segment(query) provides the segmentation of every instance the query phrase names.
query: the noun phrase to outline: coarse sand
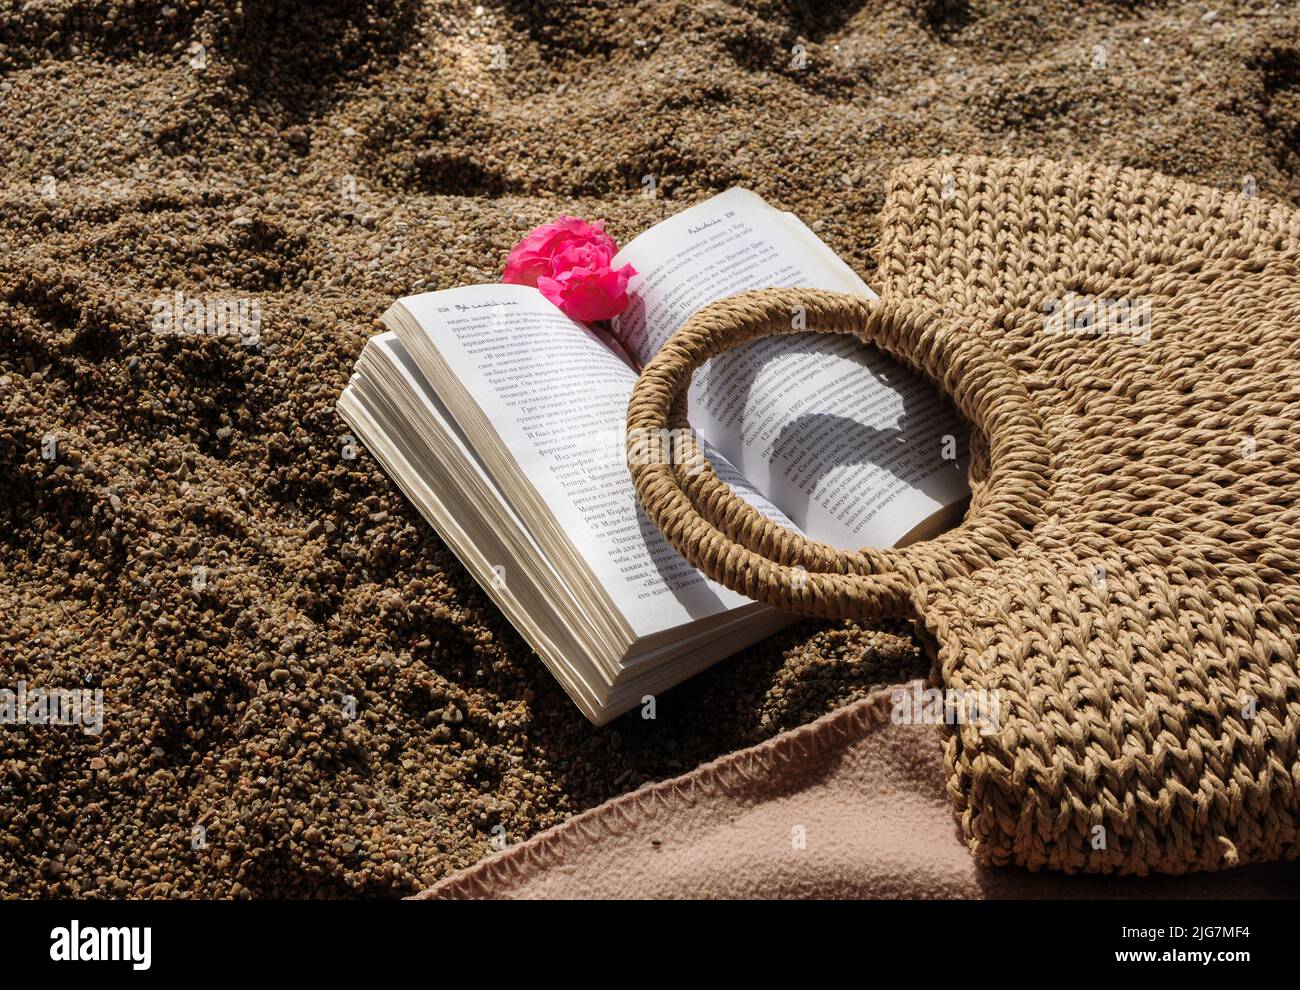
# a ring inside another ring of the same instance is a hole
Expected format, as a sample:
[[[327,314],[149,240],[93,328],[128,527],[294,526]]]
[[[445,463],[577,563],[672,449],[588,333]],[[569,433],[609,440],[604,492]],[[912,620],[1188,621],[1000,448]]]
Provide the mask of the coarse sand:
[[[0,14],[0,685],[103,690],[105,727],[0,726],[0,894],[11,896],[394,896],[412,893],[485,855],[642,783],[667,777],[929,669],[906,629],[806,622],[660,697],[654,721],[633,714],[594,730],[368,454],[351,446],[333,405],[380,313],[403,293],[495,279],[512,241],[559,212],[604,218],[620,241],[707,195],[741,183],[800,216],[869,280],[886,173],[900,159],[950,152],[1071,158],[1135,165],[1300,203],[1300,10],[1293,3],[1047,2],[668,3],[212,2],[181,0],[3,0]],[[167,333],[176,303],[187,314],[231,313],[237,333]]]

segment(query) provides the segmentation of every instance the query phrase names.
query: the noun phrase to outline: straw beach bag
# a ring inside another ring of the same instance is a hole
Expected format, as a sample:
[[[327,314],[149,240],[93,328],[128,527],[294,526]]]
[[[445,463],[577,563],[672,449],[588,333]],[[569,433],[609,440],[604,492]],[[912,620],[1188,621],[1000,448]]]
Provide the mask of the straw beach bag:
[[[1135,170],[1016,160],[947,159],[907,166],[894,175],[884,215],[877,301],[816,290],[764,290],[715,303],[691,319],[645,369],[630,401],[628,431],[689,430],[685,393],[693,372],[715,355],[764,335],[791,332],[791,312],[803,308],[808,330],[853,334],[924,375],[950,397],[972,428],[972,501],[964,523],[935,539],[897,550],[841,550],[807,540],[759,516],[704,464],[635,462],[631,471],[644,508],[680,553],[712,578],[757,600],[809,615],[850,618],[911,617],[935,660],[934,681],[958,692],[997,692],[997,726],[954,725],[945,742],[949,792],[966,839],[979,861],[1069,871],[1178,873],[1295,856],[1300,845],[1300,668],[1300,212]]]

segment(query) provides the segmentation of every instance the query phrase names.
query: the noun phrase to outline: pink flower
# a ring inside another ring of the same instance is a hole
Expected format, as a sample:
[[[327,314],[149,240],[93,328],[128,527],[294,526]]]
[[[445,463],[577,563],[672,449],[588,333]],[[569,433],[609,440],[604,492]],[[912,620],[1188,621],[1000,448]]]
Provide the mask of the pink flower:
[[[544,296],[569,316],[581,322],[593,322],[610,319],[621,314],[628,304],[627,287],[629,280],[637,272],[629,263],[616,270],[607,267],[575,267],[560,271],[554,277],[540,276],[537,286]]]
[[[576,217],[560,216],[555,222],[538,226],[511,251],[502,276],[503,282],[537,286],[544,296],[571,317],[583,322],[593,322],[612,318],[622,312],[628,303],[626,291],[628,280],[637,273],[630,264],[615,270],[609,267],[618,247],[603,229],[603,221],[588,223]]]

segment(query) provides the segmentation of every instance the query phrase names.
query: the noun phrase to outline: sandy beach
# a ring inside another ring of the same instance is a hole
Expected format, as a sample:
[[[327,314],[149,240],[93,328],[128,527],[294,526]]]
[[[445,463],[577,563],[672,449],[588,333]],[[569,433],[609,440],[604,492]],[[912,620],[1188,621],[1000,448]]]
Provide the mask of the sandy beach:
[[[496,280],[512,243],[560,212],[603,219],[620,242],[702,198],[739,184],[796,213],[870,283],[885,177],[902,160],[946,154],[1027,155],[1135,166],[1300,204],[1300,9],[1285,3],[1046,2],[668,3],[225,2],[69,0],[0,3],[0,688],[102,690],[102,724],[0,726],[0,896],[398,897],[414,893],[489,854],[615,796],[806,722],[885,685],[925,675],[930,664],[905,628],[807,621],[661,696],[654,722],[631,715],[594,729],[338,417],[333,404],[387,305],[410,292]],[[228,332],[185,334],[183,318],[197,315]]]

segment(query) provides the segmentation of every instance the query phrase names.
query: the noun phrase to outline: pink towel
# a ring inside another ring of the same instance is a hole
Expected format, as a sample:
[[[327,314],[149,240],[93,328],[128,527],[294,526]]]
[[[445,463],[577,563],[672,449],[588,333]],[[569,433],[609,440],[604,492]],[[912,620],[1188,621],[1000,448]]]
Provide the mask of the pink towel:
[[[888,688],[813,723],[700,767],[685,775],[626,794],[485,860],[419,894],[419,898],[713,898],[1292,897],[1300,887],[1300,863],[1269,864],[1212,874],[1114,878],[1052,874],[978,867],[964,846],[944,790],[941,725],[895,724]]]

